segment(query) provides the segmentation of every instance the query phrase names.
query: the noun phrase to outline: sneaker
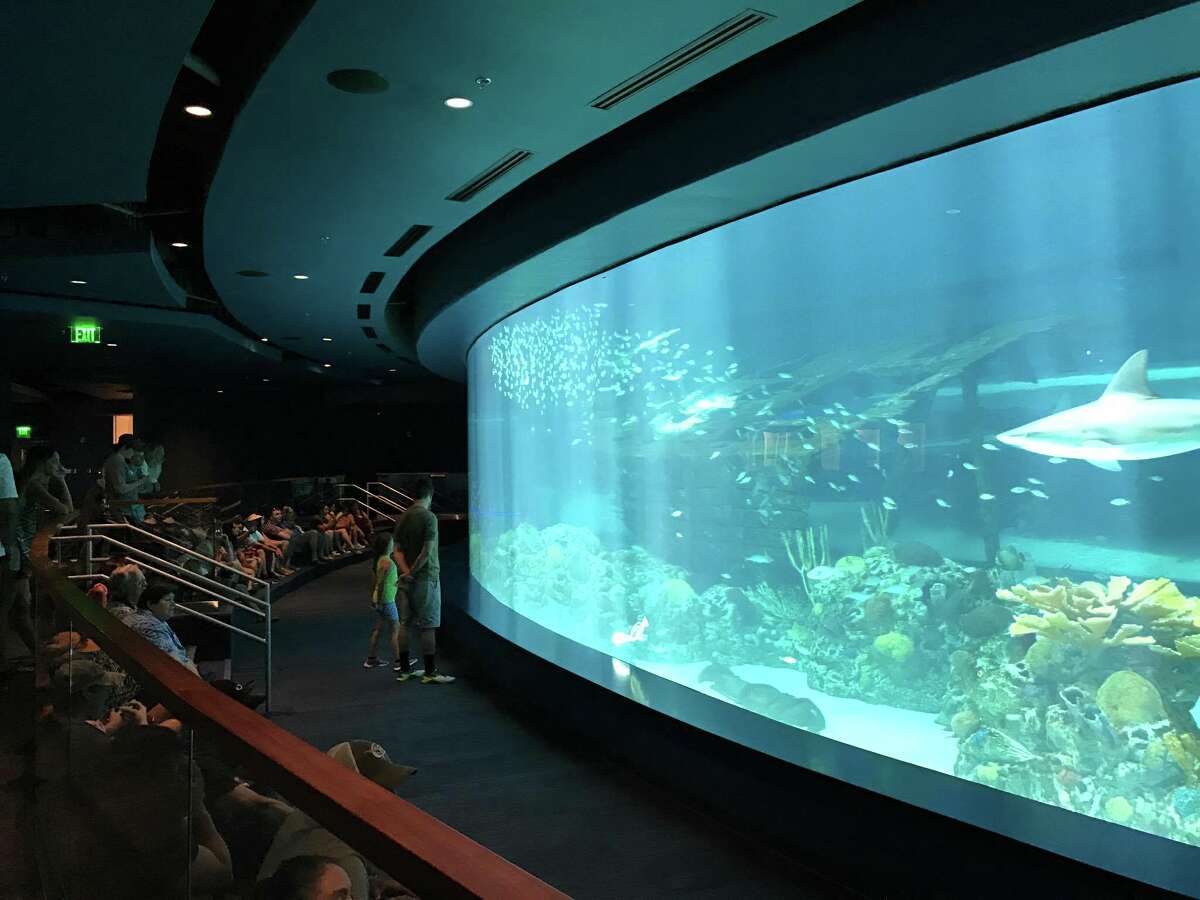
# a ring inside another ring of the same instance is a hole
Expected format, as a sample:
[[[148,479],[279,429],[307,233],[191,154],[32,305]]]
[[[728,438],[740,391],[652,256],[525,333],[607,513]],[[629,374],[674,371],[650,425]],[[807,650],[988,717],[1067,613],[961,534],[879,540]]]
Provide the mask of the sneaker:
[[[396,672],[396,682],[404,682],[422,676],[425,674],[423,669],[417,669],[407,672]]]
[[[452,676],[435,672],[428,674],[424,674],[421,679],[421,684],[446,684],[454,682],[456,679]]]
[[[369,669],[381,667],[385,667],[389,665],[389,661],[378,658],[369,658],[364,661],[362,665],[364,669]]]

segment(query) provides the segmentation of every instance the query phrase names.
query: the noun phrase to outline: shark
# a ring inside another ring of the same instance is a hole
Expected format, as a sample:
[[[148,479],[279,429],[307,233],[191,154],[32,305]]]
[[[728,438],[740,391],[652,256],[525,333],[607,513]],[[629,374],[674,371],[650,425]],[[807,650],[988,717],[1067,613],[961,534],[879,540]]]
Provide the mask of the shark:
[[[997,435],[999,442],[1045,456],[1078,459],[1109,471],[1121,471],[1120,462],[1155,459],[1200,450],[1200,400],[1160,398],[1151,389],[1147,378],[1148,351],[1143,349],[1130,356],[1113,377],[1100,397],[1092,402],[1066,409]]]

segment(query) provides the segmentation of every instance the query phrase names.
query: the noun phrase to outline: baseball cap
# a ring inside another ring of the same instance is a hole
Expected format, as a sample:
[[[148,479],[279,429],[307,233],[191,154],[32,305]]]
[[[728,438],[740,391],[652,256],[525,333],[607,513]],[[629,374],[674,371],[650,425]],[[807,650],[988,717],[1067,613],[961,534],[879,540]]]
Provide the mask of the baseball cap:
[[[346,767],[358,772],[378,784],[389,789],[395,789],[409,777],[417,772],[417,768],[397,764],[391,760],[384,748],[373,742],[365,740],[354,740],[336,744],[327,754]]]
[[[52,681],[53,688],[64,695],[71,695],[80,693],[99,683],[107,687],[122,685],[125,677],[123,674],[105,670],[96,663],[84,660],[72,660],[55,670]]]
[[[260,520],[262,517],[259,513],[251,513],[245,517],[245,521],[250,522]]]
[[[254,681],[244,683],[229,679],[217,679],[210,683],[213,688],[234,699],[251,709],[255,709],[265,701],[265,694],[257,694],[253,692]]]
[[[95,642],[75,631],[65,631],[57,633],[43,645],[46,653],[51,656],[59,656],[72,652],[89,654],[99,652],[101,648]]]

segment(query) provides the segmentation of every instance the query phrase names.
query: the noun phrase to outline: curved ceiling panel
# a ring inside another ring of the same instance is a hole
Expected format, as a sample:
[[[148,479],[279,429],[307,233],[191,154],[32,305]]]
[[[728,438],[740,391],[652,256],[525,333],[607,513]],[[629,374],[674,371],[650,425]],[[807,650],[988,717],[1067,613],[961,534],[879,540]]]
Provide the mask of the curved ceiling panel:
[[[7,87],[0,95],[0,116],[6,136],[0,151],[0,207],[46,206],[141,200],[146,196],[146,172],[165,104],[177,72],[211,6],[210,0],[175,0],[167,7],[156,0],[86,0],[71,3],[42,1],[6,3],[0,38],[0,76]]]
[[[416,4],[318,1],[267,71],[236,122],[209,194],[205,215],[204,250],[208,276],[236,318],[273,340],[286,333],[301,337],[290,349],[353,371],[418,370],[401,361],[412,350],[387,333],[382,305],[415,258],[436,241],[524,179],[661,101],[851,5],[834,0],[764,9],[769,18],[754,26],[734,23],[731,40],[678,69],[671,54],[747,11],[744,5],[726,0],[662,0],[653,4],[614,0],[573,3],[568,16],[554,0],[482,4],[469,0]],[[607,110],[591,103],[658,61],[666,75]],[[342,86],[368,85],[368,91],[348,92],[331,86],[327,74],[348,68],[377,73],[388,85],[362,75],[335,77]],[[469,110],[448,109],[442,101],[457,94],[475,102]],[[248,279],[235,274],[249,268],[269,273],[269,278]]]
[[[416,312],[421,362],[446,377],[463,379],[465,351],[477,335],[507,313],[566,285],[657,247],[761,208],[812,191],[1148,82],[1184,77],[1195,72],[1194,47],[1200,24],[1195,6],[1176,3],[1110,3],[1100,12],[1083,2],[1058,4],[1051,12],[1036,2],[989,8],[991,17],[955,17],[953,3],[901,7],[868,2],[701,86],[712,99],[706,108],[695,95],[678,99],[584,149],[482,213],[427,254],[401,284],[399,294]],[[719,135],[724,168],[707,152],[679,160],[705,129]],[[855,70],[856,59],[880,57],[885,48],[892,51],[890,69]],[[632,177],[618,184],[607,161],[617,157]],[[780,121],[763,121],[763,110],[781,109]],[[711,109],[720,105],[725,117],[714,120]],[[825,90],[805,93],[802,86],[816,84]],[[1186,8],[1143,18],[1179,5]],[[757,68],[756,81],[742,73]]]

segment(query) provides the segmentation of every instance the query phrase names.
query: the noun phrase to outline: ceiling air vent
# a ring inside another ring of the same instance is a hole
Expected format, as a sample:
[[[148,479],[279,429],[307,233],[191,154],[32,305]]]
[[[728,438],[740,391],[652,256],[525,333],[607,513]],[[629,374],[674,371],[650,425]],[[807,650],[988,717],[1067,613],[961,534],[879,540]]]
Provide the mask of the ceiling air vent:
[[[470,199],[517,166],[532,156],[532,152],[518,149],[510,152],[455,191],[447,196],[448,201],[465,202]]]
[[[629,78],[594,99],[590,105],[595,108],[609,110],[618,104],[757,26],[774,18],[772,15],[755,10],[747,9]]]
[[[384,255],[390,257],[398,257],[402,255],[431,230],[433,226],[423,225],[413,225],[400,237]]]
[[[360,320],[370,319],[371,315],[371,306],[368,304],[357,304],[357,318]]]
[[[377,343],[376,347],[386,353],[390,353],[391,349],[386,345],[381,343]]]
[[[363,326],[362,330],[365,336],[370,339],[376,339],[377,335],[376,331],[373,327]]]
[[[366,294],[372,294],[378,289],[386,273],[375,271],[369,273],[364,280],[360,292]]]

